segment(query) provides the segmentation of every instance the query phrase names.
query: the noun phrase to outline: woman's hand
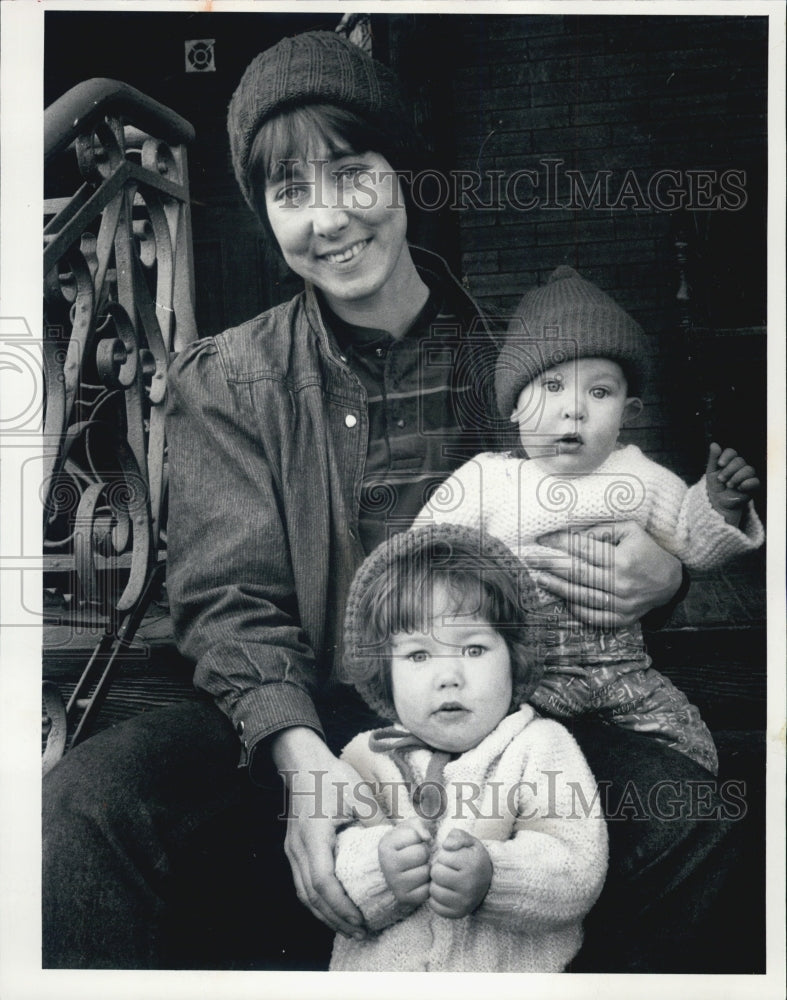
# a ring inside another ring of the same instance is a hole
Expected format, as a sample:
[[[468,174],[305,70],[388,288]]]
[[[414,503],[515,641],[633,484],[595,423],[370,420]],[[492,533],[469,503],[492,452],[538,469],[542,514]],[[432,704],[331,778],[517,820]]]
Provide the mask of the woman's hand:
[[[315,731],[305,727],[293,727],[283,731],[275,738],[272,748],[273,758],[288,788],[289,797],[285,851],[290,863],[298,899],[319,919],[339,933],[359,939],[366,937],[361,913],[347,895],[335,874],[334,847],[337,829],[356,813],[355,792],[362,779],[351,766],[335,757]]]
[[[635,522],[602,523],[586,529],[553,532],[538,539],[540,544],[557,549],[572,558],[557,560],[551,567],[538,569],[535,574],[537,583],[549,592],[567,603],[573,616],[592,627],[616,628],[632,624],[648,612],[669,602],[681,584],[682,568],[679,560],[664,550]]]
[[[393,828],[382,838],[378,847],[378,853],[381,869],[388,885],[398,902],[405,906],[416,908],[429,899],[430,889],[429,849],[430,835],[423,818],[417,817],[401,823]]]

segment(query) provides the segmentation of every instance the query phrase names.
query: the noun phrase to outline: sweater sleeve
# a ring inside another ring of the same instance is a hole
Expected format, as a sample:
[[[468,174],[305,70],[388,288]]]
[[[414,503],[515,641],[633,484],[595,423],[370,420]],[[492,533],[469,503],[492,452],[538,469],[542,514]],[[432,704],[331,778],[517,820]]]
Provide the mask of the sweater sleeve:
[[[357,823],[342,830],[337,836],[335,873],[350,898],[360,910],[369,929],[376,932],[404,918],[411,912],[411,908],[402,906],[396,899],[386,881],[380,865],[378,852],[380,841],[391,828],[390,824],[368,827]]]
[[[649,462],[655,471],[649,490],[648,532],[664,548],[680,559],[688,569],[705,570],[716,568],[735,557],[756,550],[764,543],[764,530],[752,502],[748,504],[739,527],[728,524],[720,513],[711,506],[704,477],[688,489],[681,479],[668,470]]]
[[[368,817],[341,830],[337,836],[335,851],[335,873],[350,898],[360,910],[369,929],[376,932],[407,916],[411,911],[399,903],[387,884],[380,865],[378,852],[380,841],[392,828],[391,820],[383,813],[384,807],[381,798],[374,796],[376,806]],[[374,788],[380,776],[375,766],[381,758],[375,758],[368,748],[369,733],[359,733],[342,751],[341,758],[353,766],[363,780],[370,783],[370,789]]]
[[[506,841],[482,840],[492,861],[493,876],[487,895],[476,913],[477,917],[523,932],[543,932],[583,918],[598,898],[604,883],[607,867],[607,831],[595,781],[579,747],[565,728],[553,721],[541,719],[533,722],[526,731],[529,753],[516,790],[516,818],[512,837]]]

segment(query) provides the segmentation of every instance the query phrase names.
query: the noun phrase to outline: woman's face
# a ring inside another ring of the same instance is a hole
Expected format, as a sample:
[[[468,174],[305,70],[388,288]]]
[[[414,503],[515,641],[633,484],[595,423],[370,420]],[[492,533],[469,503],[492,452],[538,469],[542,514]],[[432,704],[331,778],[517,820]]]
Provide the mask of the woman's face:
[[[405,206],[398,179],[387,160],[376,152],[357,153],[339,150],[297,161],[288,161],[284,176],[265,185],[265,203],[270,224],[287,264],[299,275],[319,288],[329,302],[349,303],[372,299],[391,281],[395,288],[398,269],[404,274],[407,219]]]

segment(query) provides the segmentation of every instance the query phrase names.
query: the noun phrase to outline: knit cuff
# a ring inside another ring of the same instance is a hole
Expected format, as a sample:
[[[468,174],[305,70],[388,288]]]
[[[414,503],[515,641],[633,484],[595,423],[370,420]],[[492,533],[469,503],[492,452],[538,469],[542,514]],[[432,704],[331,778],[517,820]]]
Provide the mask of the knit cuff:
[[[494,924],[531,932],[535,930],[527,919],[522,923],[519,912],[523,907],[523,903],[531,888],[523,878],[522,868],[513,857],[510,842],[483,841],[491,860],[493,868],[493,877],[486,895],[476,914],[479,918]]]
[[[392,828],[387,824],[367,828],[358,824],[342,830],[337,836],[336,851],[336,875],[351,899],[360,910],[369,929],[377,932],[406,916],[412,911],[398,902],[386,881],[379,862],[378,850],[380,841]]]
[[[711,503],[704,477],[700,482],[691,487],[688,492],[686,510],[688,524],[701,526],[692,533],[692,558],[688,565],[695,568],[708,569],[716,567],[735,557],[755,550],[763,544],[765,536],[762,524],[751,500],[744,511],[739,526],[729,525]],[[708,526],[703,531],[702,525]]]
[[[593,851],[577,851],[578,857],[566,859],[564,865],[555,865],[554,860],[542,855],[541,862],[534,865],[523,864],[516,851],[511,851],[511,842],[483,841],[493,863],[493,878],[484,901],[476,912],[477,916],[491,923],[529,934],[546,932],[574,923],[579,926],[598,898],[604,883],[606,872],[605,857],[599,852],[596,857]],[[603,823],[603,819],[587,821]]]

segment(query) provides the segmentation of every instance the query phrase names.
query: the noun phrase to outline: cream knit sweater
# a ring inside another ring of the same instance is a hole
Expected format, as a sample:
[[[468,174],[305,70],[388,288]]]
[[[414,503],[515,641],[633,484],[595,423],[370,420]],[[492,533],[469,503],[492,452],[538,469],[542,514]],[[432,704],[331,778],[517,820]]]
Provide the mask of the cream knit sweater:
[[[710,503],[704,479],[689,488],[678,476],[646,457],[637,446],[629,445],[613,451],[603,465],[589,475],[573,476],[546,472],[537,460],[515,458],[506,453],[482,453],[465,463],[440,486],[412,526],[446,522],[478,527],[497,537],[522,558],[537,564],[539,556],[555,557],[555,550],[536,545],[536,537],[552,531],[612,521],[632,520],[639,524],[660,546],[680,559],[688,568],[701,570],[718,567],[733,557],[760,547],[764,539],[763,527],[751,503],[747,507],[739,528],[728,525]]]
[[[600,894],[607,870],[607,833],[592,774],[572,736],[558,723],[538,717],[532,707],[525,706],[505,719],[480,744],[444,766],[446,808],[436,827],[434,846],[439,845],[452,827],[465,830],[482,841],[494,865],[492,882],[482,905],[472,914],[457,921],[438,916],[425,904],[408,913],[401,908],[387,885],[378,861],[378,844],[393,823],[418,815],[402,785],[404,779],[391,755],[369,750],[369,732],[358,735],[341,754],[370,784],[380,808],[337,835],[336,874],[376,935],[361,943],[337,935],[330,969],[364,971],[563,971],[582,944],[582,920]],[[406,753],[417,783],[423,780],[432,751],[414,748]]]

